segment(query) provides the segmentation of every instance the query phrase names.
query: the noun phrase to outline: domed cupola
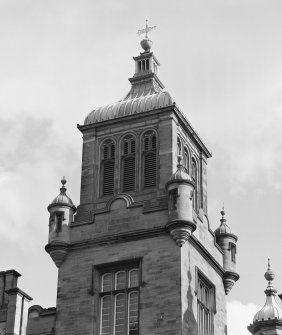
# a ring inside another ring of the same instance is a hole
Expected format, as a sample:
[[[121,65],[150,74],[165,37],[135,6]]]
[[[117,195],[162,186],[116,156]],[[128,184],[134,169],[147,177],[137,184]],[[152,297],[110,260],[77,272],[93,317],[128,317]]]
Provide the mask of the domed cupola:
[[[135,73],[129,80],[131,84],[131,88],[124,98],[114,103],[99,107],[90,112],[85,119],[84,125],[88,125],[119,118],[148,112],[153,110],[157,110],[175,105],[175,103],[168,91],[164,90],[164,86],[158,76],[158,69],[160,64],[156,57],[152,51],[152,42],[148,37],[148,32],[156,27],[149,27],[146,21],[146,28],[138,31],[138,35],[145,34],[145,38],[141,40],[140,44],[143,50],[139,55],[133,58],[135,62]]]
[[[182,156],[178,156],[178,163],[176,172],[172,175],[170,179],[166,184],[166,188],[169,197],[168,202],[168,219],[167,228],[169,231],[171,236],[175,241],[177,245],[181,247],[188,239],[189,237],[196,228],[196,224],[193,219],[193,206],[192,201],[194,194],[194,189],[195,187],[191,177],[188,174],[185,168],[182,164]]]
[[[220,221],[221,222],[220,226],[216,229],[214,233],[218,236],[218,235],[227,234],[232,234],[231,229],[227,224],[226,221],[224,208],[222,208],[221,212],[220,212],[222,216],[222,217]]]
[[[186,181],[193,182],[192,179],[187,172],[186,168],[182,165],[182,156],[178,156],[178,163],[176,172],[173,173],[169,180],[168,184],[174,182],[179,182]]]
[[[65,185],[67,181],[66,180],[64,176],[61,181],[62,185],[62,186],[60,189],[60,194],[54,198],[50,205],[48,206],[48,210],[52,207],[56,206],[61,205],[69,206],[75,209],[75,207],[73,204],[72,200],[67,196],[66,191]]]
[[[232,233],[231,228],[226,224],[225,211],[223,206],[221,212],[220,226],[214,231],[217,244],[220,246],[223,252],[223,266],[225,273],[223,277],[223,281],[226,295],[228,294],[232,288],[234,284],[239,278],[239,276],[236,271],[236,258],[237,248],[236,244],[238,239],[236,235]]]
[[[275,277],[275,275],[271,269],[270,265],[270,261],[268,258],[268,267],[266,272],[264,276],[267,281],[268,281],[268,285],[265,291],[266,297],[266,301],[262,309],[256,313],[253,319],[253,323],[247,329],[253,334],[259,334],[263,335],[270,334],[268,335],[281,334],[282,332],[282,312],[281,303],[278,303],[276,299],[276,294],[277,292],[272,283]],[[276,331],[279,329],[279,332]]]
[[[61,266],[67,254],[68,247],[69,243],[69,227],[73,220],[74,213],[76,212],[76,208],[73,203],[71,199],[67,196],[65,187],[66,181],[65,177],[61,180],[62,186],[60,189],[60,193],[52,202],[47,208],[50,214],[49,223],[49,234],[48,243],[45,248],[45,249],[50,255],[57,267]]]

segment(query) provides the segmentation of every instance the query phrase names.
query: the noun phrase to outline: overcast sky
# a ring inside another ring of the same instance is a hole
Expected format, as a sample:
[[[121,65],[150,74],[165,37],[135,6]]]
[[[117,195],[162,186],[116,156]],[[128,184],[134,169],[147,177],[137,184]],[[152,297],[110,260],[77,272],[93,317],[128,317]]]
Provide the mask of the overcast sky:
[[[282,228],[281,214],[282,194],[282,41],[282,0],[180,0],[176,1],[146,0],[141,1],[129,0],[0,0],[0,131],[1,135],[0,150],[0,270],[15,268],[22,274],[19,286],[34,298],[34,303],[46,307],[55,306],[57,269],[44,249],[48,235],[48,213],[46,208],[59,191],[61,176],[66,175],[68,194],[77,206],[79,199],[82,137],[76,127],[77,123],[82,124],[86,115],[95,107],[116,101],[125,96],[131,86],[127,79],[134,74],[133,56],[137,56],[141,50],[137,30],[144,27],[146,18],[158,28],[149,35],[154,43],[153,50],[161,64],[159,77],[213,154],[208,166],[209,219],[213,230],[219,225],[221,205],[224,201],[229,226],[239,237],[238,246],[237,269],[241,277],[228,297],[229,335],[248,334],[246,328],[253,316],[264,305],[266,282],[263,277],[270,256],[276,277],[273,285],[282,292],[281,244]]]

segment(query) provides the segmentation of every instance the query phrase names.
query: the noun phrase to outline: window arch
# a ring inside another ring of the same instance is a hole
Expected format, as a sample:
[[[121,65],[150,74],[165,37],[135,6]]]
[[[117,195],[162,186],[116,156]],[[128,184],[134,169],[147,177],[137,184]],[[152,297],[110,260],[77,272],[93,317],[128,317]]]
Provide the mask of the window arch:
[[[196,162],[194,158],[192,158],[192,164],[191,169],[192,175],[192,179],[194,183],[195,187],[193,199],[193,207],[195,211],[197,208],[197,188],[198,184],[196,183],[198,183],[197,178],[197,167]]]
[[[151,188],[156,186],[157,184],[157,140],[155,132],[151,131],[149,131],[144,134],[143,139],[143,158],[143,184],[144,188]]]
[[[130,191],[134,191],[135,189],[135,184],[136,178],[135,171],[136,159],[135,155],[136,151],[136,143],[134,138],[132,135],[128,135],[123,139],[122,144],[122,173],[123,191],[125,192]]]
[[[104,143],[102,147],[102,194],[105,195],[112,195],[114,192],[114,182],[115,160],[115,145],[113,141],[109,140],[105,142]]]
[[[189,173],[189,154],[188,149],[189,148],[185,147],[184,148],[183,162],[185,169],[186,167],[187,173]]]

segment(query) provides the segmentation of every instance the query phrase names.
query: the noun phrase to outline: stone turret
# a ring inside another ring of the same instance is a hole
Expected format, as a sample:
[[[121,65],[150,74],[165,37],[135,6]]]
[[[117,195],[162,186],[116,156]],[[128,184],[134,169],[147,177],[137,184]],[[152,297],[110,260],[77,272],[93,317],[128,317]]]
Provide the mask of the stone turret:
[[[49,234],[48,243],[45,248],[45,249],[50,255],[57,267],[60,267],[64,260],[67,254],[69,242],[69,225],[73,222],[73,218],[76,208],[73,204],[72,200],[66,195],[66,189],[65,187],[66,181],[65,177],[61,180],[62,186],[60,189],[60,193],[52,202],[48,207],[48,210],[50,214],[49,225]]]
[[[219,227],[215,230],[216,240],[217,243],[221,248],[223,252],[223,265],[225,272],[223,279],[225,289],[225,293],[228,294],[232,288],[235,282],[239,279],[239,275],[236,272],[236,257],[237,249],[236,244],[238,239],[236,235],[232,233],[230,228],[227,224],[226,221],[224,207],[221,212],[222,217],[220,221],[221,223]]]
[[[253,319],[253,323],[247,327],[251,334],[256,335],[282,335],[282,312],[281,303],[276,300],[276,296],[277,290],[273,287],[272,282],[276,276],[271,269],[270,265],[270,261],[268,258],[268,268],[264,276],[267,281],[268,281],[268,285],[265,291],[266,297],[266,301],[262,309],[256,313]]]
[[[192,202],[194,193],[194,184],[191,177],[187,173],[185,168],[182,164],[182,158],[180,155],[178,158],[178,163],[176,172],[172,175],[169,181],[167,182],[166,187],[169,196],[168,205],[169,210],[168,215],[168,219],[167,228],[169,231],[171,236],[180,247],[186,242],[191,234],[196,228],[196,224],[193,220],[193,206]]]

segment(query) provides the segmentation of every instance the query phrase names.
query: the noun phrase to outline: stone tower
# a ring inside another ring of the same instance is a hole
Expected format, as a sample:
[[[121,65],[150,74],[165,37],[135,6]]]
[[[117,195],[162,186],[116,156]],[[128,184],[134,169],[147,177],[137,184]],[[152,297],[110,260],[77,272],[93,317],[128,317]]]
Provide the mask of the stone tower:
[[[280,299],[276,297],[277,292],[275,288],[273,287],[272,282],[274,280],[275,276],[273,272],[270,267],[270,262],[268,259],[268,268],[265,274],[265,278],[268,282],[268,285],[265,291],[266,297],[266,301],[262,309],[256,313],[253,319],[253,322],[248,328],[251,334],[256,335],[282,335],[282,312],[281,303]]]
[[[232,272],[233,284],[239,277],[235,271],[235,265],[228,261],[231,255],[221,238],[210,229],[207,210],[207,159],[212,155],[165,88],[158,76],[159,62],[151,50],[152,43],[147,37],[140,43],[144,51],[134,58],[135,72],[130,80],[131,88],[127,95],[118,102],[94,109],[86,118],[84,124],[77,127],[83,135],[83,144],[80,203],[77,210],[61,188],[60,199],[49,204],[50,220],[49,242],[46,249],[59,268],[57,297],[55,335],[133,335],[158,334],[221,335],[227,333],[226,320],[226,296],[232,285],[226,286],[227,273]],[[227,232],[225,238],[236,243],[237,238]],[[58,230],[58,214],[65,219]]]

